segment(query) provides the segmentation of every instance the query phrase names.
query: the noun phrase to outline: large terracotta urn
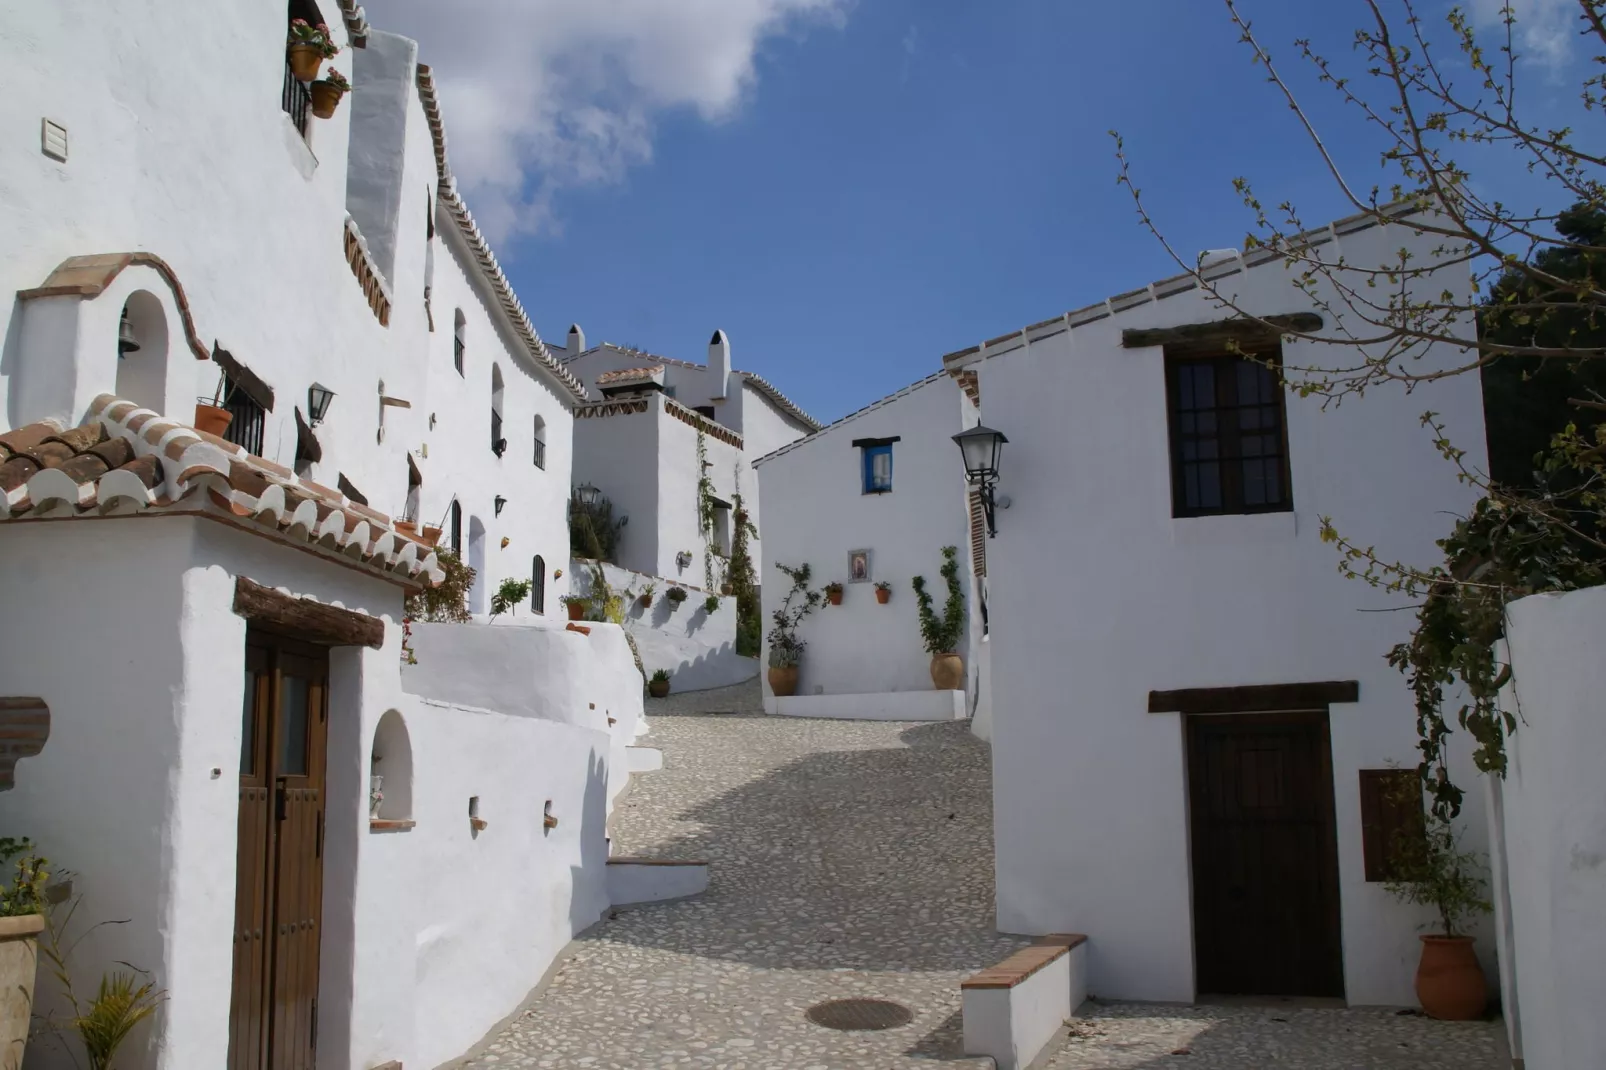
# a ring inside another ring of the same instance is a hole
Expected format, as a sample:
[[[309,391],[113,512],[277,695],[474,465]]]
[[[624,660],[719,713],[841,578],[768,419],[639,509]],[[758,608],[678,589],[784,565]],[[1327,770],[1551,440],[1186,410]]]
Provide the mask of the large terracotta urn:
[[[955,653],[950,652],[934,655],[931,662],[930,671],[935,688],[939,690],[957,690],[963,688],[965,671],[963,658]]]
[[[1424,1011],[1432,1018],[1451,1021],[1467,1021],[1482,1017],[1487,1007],[1487,988],[1485,976],[1474,952],[1474,938],[1462,936],[1425,935],[1421,937],[1422,953],[1415,981],[1415,990]]]
[[[778,697],[788,697],[794,695],[797,687],[799,673],[799,669],[796,665],[785,667],[769,667],[768,672],[768,681],[774,695]]]
[[[0,917],[0,1047],[0,1067],[21,1067],[30,1027],[37,970],[37,937],[44,927],[44,916],[39,914]]]

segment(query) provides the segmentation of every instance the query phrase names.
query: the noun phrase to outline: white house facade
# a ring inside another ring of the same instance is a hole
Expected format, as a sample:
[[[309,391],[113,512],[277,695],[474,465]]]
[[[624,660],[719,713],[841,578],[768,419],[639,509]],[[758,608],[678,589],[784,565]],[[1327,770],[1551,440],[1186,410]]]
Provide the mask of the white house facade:
[[[287,14],[326,23],[353,91],[322,119],[287,60],[285,7],[180,2],[134,13],[74,1],[0,13],[0,53],[13,77],[0,177],[4,283],[18,296],[0,315],[0,551],[15,563],[0,591],[0,612],[29,623],[0,647],[0,717],[27,725],[28,745],[10,752],[0,819],[71,872],[83,923],[130,919],[95,931],[73,955],[80,992],[119,962],[137,963],[168,995],[157,1017],[118,1058],[129,1069],[433,1066],[459,1055],[520,1004],[567,941],[607,909],[605,815],[625,780],[624,746],[643,730],[641,681],[619,628],[566,629],[554,603],[566,589],[572,414],[587,392],[540,340],[455,188],[435,81],[411,41],[373,29],[352,0],[294,1]],[[479,573],[468,602],[480,614],[503,579],[537,580],[513,623],[403,626],[405,596],[444,579],[439,550],[456,546]],[[28,1066],[70,1066],[65,1050],[36,1040]]]
[[[977,698],[976,655],[984,648],[977,592],[972,584],[972,551],[983,544],[969,515],[964,470],[951,436],[976,422],[976,408],[950,376],[939,372],[755,461],[769,536],[764,540],[763,617],[767,625],[792,585],[775,565],[810,566],[816,588],[836,581],[845,587],[841,605],[827,605],[803,622],[798,635],[807,644],[794,696],[777,698],[767,680],[764,685],[767,711],[811,716],[849,716],[915,720],[960,718],[973,712]],[[944,546],[956,546],[967,615],[959,650],[970,669],[965,690],[935,691],[921,636],[912,576],[923,576],[940,614],[947,592],[939,573]],[[882,603],[875,584],[890,584]]]
[[[1345,997],[1352,1004],[1411,1004],[1421,914],[1390,899],[1369,862],[1375,846],[1362,818],[1393,766],[1416,767],[1411,694],[1384,656],[1411,628],[1398,600],[1338,574],[1335,550],[1321,540],[1322,517],[1387,560],[1432,561],[1448,515],[1464,513],[1475,495],[1440,457],[1419,416],[1435,409],[1475,468],[1484,444],[1479,380],[1468,375],[1333,406],[1281,390],[1269,369],[1235,355],[1216,326],[1224,311],[1185,275],[948,355],[944,365],[980,398],[982,423],[1007,435],[998,494],[1011,500],[988,551],[998,927],[1009,932],[1088,934],[1091,990],[1106,997],[1190,1002],[1199,993]],[[1221,260],[1208,269],[1239,306],[1259,316],[1330,314],[1296,289],[1280,258],[1264,253]],[[1403,245],[1428,258],[1427,239],[1400,226],[1368,227],[1351,219],[1311,237],[1327,259],[1384,264]],[[1274,335],[1255,342],[1263,359],[1320,367],[1336,350]],[[1484,841],[1477,803],[1467,807],[1468,847]],[[1449,270],[1420,284],[1459,289],[1469,284]]]

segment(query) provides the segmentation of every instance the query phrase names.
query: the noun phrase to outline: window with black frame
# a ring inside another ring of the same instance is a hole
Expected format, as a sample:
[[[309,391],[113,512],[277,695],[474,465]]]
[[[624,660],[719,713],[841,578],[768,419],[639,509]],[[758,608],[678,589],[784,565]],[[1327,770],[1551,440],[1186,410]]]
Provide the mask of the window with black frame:
[[[228,441],[240,446],[251,454],[261,456],[263,448],[266,409],[231,379],[226,379],[226,394],[223,406],[230,412],[232,418],[222,436]]]
[[[1275,347],[1239,353],[1216,352],[1203,354],[1166,352],[1166,365],[1174,515],[1180,517],[1284,511],[1291,510],[1284,395],[1279,372],[1280,350]]]

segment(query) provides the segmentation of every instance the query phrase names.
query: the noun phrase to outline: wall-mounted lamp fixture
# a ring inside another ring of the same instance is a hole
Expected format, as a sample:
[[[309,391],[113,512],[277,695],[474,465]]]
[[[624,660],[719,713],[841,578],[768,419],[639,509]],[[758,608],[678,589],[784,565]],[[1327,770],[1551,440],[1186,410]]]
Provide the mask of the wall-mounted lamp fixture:
[[[308,389],[308,408],[310,425],[315,427],[323,421],[326,416],[335,392],[315,381]]]
[[[990,538],[996,536],[995,507],[993,488],[998,483],[1002,445],[1009,440],[1001,432],[979,425],[952,437],[960,447],[968,484],[978,489]]]
[[[119,359],[125,358],[127,354],[139,351],[140,347],[126,306],[122,312],[119,326],[118,349]]]
[[[600,502],[602,494],[599,488],[590,484],[585,484],[576,488],[574,492],[574,498],[581,506],[587,509],[595,508]]]
[[[494,497],[494,515],[499,517],[508,500],[508,499],[500,494]]]

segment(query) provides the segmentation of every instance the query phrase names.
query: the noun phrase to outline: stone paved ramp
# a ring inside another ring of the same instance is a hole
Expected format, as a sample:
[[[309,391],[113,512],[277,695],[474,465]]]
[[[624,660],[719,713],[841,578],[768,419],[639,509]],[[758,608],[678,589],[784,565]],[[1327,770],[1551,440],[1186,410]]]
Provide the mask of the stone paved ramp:
[[[711,887],[703,897],[677,903],[623,908],[579,939],[547,988],[524,1013],[462,1067],[707,1068],[734,1070],[860,1070],[930,1066],[942,1060],[957,1068],[988,1068],[992,1061],[959,1055],[959,980],[1027,943],[993,933],[989,753],[962,722],[922,725],[667,713],[671,699],[647,707],[652,733],[640,743],[664,749],[665,769],[637,777],[615,816],[616,854],[709,859]],[[806,1022],[803,1012],[815,1002],[854,996],[897,1000],[915,1012],[910,1025],[883,1032],[838,1033]],[[680,697],[717,711],[750,708],[749,686]]]

